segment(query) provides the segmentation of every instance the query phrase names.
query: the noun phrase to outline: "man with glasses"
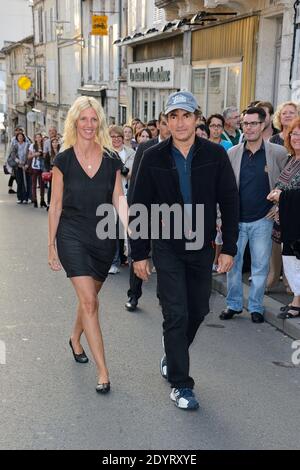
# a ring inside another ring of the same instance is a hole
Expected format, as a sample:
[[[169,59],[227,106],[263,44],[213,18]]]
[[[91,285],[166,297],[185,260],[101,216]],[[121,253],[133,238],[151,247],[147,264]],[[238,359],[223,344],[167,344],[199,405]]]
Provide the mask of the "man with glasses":
[[[267,196],[274,187],[279,176],[287,161],[287,150],[283,147],[263,140],[266,114],[263,108],[253,107],[246,110],[244,115],[242,125],[245,138],[245,142],[231,148],[228,153],[235,175],[239,191],[240,207],[238,249],[232,270],[227,274],[227,308],[221,313],[220,318],[224,320],[232,319],[234,315],[242,313],[243,307],[242,269],[244,251],[248,240],[251,254],[251,273],[252,279],[249,294],[248,310],[251,314],[251,318],[254,323],[264,323],[264,316],[263,300],[272,246],[271,236],[273,224],[273,216],[274,212],[272,204],[267,200]]]
[[[232,145],[236,145],[240,142],[242,135],[240,128],[240,115],[239,110],[235,107],[232,106],[224,109],[223,116],[225,121],[224,130],[221,137],[222,139],[232,143]]]
[[[226,151],[230,148],[232,147],[232,143],[227,140],[222,140],[221,136],[224,130],[225,121],[223,116],[219,114],[212,114],[207,120],[207,125],[209,129],[210,133],[209,141],[222,145],[223,147]]]

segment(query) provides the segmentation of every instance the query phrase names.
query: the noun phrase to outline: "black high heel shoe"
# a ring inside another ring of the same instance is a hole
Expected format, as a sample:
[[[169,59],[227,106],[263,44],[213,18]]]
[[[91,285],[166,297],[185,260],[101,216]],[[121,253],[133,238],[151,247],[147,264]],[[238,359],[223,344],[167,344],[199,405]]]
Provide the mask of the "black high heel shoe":
[[[84,349],[83,352],[81,354],[77,354],[75,353],[73,348],[71,338],[69,341],[69,344],[71,348],[75,361],[79,363],[87,363],[89,360],[87,356],[86,355]]]
[[[108,393],[110,390],[110,382],[105,383],[100,384],[98,383],[96,387],[96,391],[99,393],[104,394]]]

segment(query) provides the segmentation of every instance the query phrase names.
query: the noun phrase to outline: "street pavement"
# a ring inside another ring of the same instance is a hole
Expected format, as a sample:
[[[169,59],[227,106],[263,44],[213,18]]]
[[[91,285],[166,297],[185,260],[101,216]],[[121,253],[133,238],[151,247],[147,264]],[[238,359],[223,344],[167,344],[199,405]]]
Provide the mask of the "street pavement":
[[[214,291],[211,300],[211,312],[200,329],[191,350],[191,371],[196,383],[195,391],[200,401],[200,410],[193,412],[178,410],[170,400],[168,383],[159,374],[159,361],[162,355],[161,336],[161,314],[155,294],[156,274],[153,275],[144,289],[138,312],[130,313],[124,309],[128,284],[128,268],[123,268],[120,274],[108,277],[100,296],[100,319],[103,331],[112,389],[106,397],[95,393],[96,380],[95,367],[92,360],[86,365],[74,363],[68,342],[75,315],[76,299],[70,283],[63,272],[53,273],[47,267],[47,214],[44,209],[16,205],[16,196],[7,194],[7,178],[0,172],[0,257],[1,261],[0,278],[0,346],[6,347],[6,363],[0,365],[0,449],[97,449],[101,450],[162,449],[190,450],[215,449],[300,449],[299,418],[300,367],[292,365],[292,339],[268,324],[254,325],[246,313],[229,322],[221,322],[217,316],[225,305],[223,296]],[[83,345],[90,358],[90,352],[84,339]]]

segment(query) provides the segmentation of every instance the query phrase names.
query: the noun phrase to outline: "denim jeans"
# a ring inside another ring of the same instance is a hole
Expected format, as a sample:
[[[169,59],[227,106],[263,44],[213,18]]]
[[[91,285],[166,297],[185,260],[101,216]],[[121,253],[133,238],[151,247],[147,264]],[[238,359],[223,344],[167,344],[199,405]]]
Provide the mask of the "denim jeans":
[[[239,236],[237,244],[238,251],[234,259],[234,264],[232,269],[227,275],[227,308],[238,311],[243,309],[243,291],[242,276],[243,258],[246,245],[248,241],[251,255],[251,274],[252,280],[249,293],[248,309],[250,313],[255,312],[264,314],[263,301],[264,293],[268,274],[272,245],[271,232],[272,234],[273,221],[265,218],[253,222],[245,223],[243,222],[239,223]]]

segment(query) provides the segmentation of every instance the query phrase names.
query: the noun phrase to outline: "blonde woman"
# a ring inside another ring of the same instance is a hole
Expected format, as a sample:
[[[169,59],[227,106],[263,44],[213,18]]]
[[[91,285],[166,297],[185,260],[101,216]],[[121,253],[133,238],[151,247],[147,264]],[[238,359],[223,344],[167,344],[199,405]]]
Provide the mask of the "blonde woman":
[[[269,139],[271,143],[273,143],[284,146],[285,144],[285,140],[288,136],[288,130],[289,126],[294,119],[300,116],[300,105],[292,101],[287,101],[278,106],[274,115],[273,124],[281,133],[276,134]],[[267,291],[274,286],[279,281],[282,268],[281,244],[273,240],[272,249],[272,253],[270,261],[270,268],[266,286]],[[285,276],[284,275],[283,280],[287,291],[289,294],[290,289]]]
[[[98,317],[98,294],[106,278],[116,250],[116,241],[112,239],[101,240],[97,237],[96,228],[100,218],[96,216],[97,208],[102,204],[113,204],[118,213],[123,194],[120,171],[122,164],[117,156],[113,151],[102,107],[94,98],[83,96],[76,99],[69,111],[65,122],[64,143],[64,151],[57,156],[54,162],[51,201],[49,212],[49,220],[48,263],[52,270],[59,271],[62,265],[76,292],[78,299],[77,317],[69,343],[75,360],[80,363],[87,363],[88,359],[80,343],[81,334],[84,332],[97,367],[98,376],[97,393],[107,393],[110,389],[109,375],[106,363],[102,335]]]
[[[278,134],[276,134],[270,138],[270,142],[275,144],[284,145],[284,141],[287,136],[289,126],[294,119],[300,116],[300,105],[292,101],[288,101],[281,104],[277,107],[273,120],[273,125],[281,132]]]

